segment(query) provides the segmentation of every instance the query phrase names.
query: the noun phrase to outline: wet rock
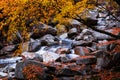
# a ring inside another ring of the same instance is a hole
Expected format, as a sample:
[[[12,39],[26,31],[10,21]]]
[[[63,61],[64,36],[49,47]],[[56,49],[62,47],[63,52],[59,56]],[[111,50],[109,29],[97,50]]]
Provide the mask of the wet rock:
[[[68,33],[64,33],[60,35],[59,38],[62,39],[66,39],[68,37]]]
[[[39,40],[31,40],[29,44],[29,51],[32,52],[38,51],[40,48],[41,44]]]
[[[71,49],[72,47],[73,40],[68,39],[65,39],[61,40],[61,42],[60,46],[62,46],[62,47]]]
[[[78,34],[77,28],[73,28],[69,30],[68,34],[68,38],[74,39]]]
[[[95,56],[81,56],[81,57],[76,59],[76,64],[95,64],[97,59],[96,58]]]
[[[50,34],[54,36],[57,34],[57,30],[54,28],[45,24],[41,23],[37,24],[39,25],[33,26],[39,31],[32,33],[31,38],[36,39],[37,39],[47,34]]]
[[[94,31],[93,34],[95,38],[95,39],[100,40],[109,40],[114,39],[114,38],[108,35]],[[109,30],[105,30],[105,31],[109,32],[113,32],[112,31],[110,28]]]
[[[21,55],[25,57],[25,59],[34,59],[36,57],[35,53],[31,52],[23,52]]]
[[[44,46],[48,45],[52,45],[56,43],[55,41],[55,37],[49,34],[48,34],[44,36],[40,39],[41,41],[41,45],[46,45]]]
[[[26,60],[23,62],[17,63],[15,71],[15,77],[18,79],[25,79],[23,72],[23,70],[26,66],[31,65],[36,65],[40,67],[42,70],[44,67],[44,65],[37,61],[31,60]]]
[[[1,72],[0,73],[0,78],[7,77],[9,75],[7,73]]]
[[[78,75],[81,75],[81,73],[77,71],[68,69],[66,68],[59,70],[56,71],[56,76],[60,77],[64,77],[62,76],[67,77]]]
[[[99,13],[98,17],[100,18],[104,18],[107,17],[108,13],[106,12],[103,12]]]
[[[70,54],[65,55],[70,59],[71,59],[71,60],[79,57],[79,55],[72,53]]]
[[[60,55],[56,53],[48,51],[42,50],[38,50],[40,51],[36,52],[36,55],[41,59],[43,59],[43,62],[47,62],[46,63],[54,61],[60,57]]]
[[[54,61],[60,57],[60,55],[52,52],[47,52],[43,54],[42,53],[43,61],[44,62],[48,63],[49,62]]]

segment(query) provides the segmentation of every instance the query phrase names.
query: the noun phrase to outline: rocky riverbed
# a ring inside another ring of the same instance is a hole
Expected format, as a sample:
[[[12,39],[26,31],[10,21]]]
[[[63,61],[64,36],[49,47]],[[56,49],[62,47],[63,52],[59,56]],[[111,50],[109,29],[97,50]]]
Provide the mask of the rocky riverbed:
[[[39,30],[38,33],[32,33],[31,37],[29,41],[23,43],[23,51],[20,56],[13,57],[13,52],[18,48],[18,44],[4,45],[0,43],[0,78],[3,79],[16,79],[16,80],[20,79],[24,80],[28,79],[37,80],[85,80],[83,79],[92,80],[119,80],[120,78],[120,40],[105,34],[97,32],[89,28],[85,28],[81,26],[85,26],[77,20],[73,20],[70,22],[72,26],[70,26],[67,32],[63,31],[66,29],[60,29],[62,33],[58,35],[57,34],[57,29],[52,27],[45,24],[41,23],[36,27]],[[97,20],[97,25],[93,27],[112,33],[116,35],[120,35],[120,22],[114,21],[113,17],[109,16],[107,16],[107,13],[98,13],[94,10],[89,12],[92,14],[96,14],[94,15],[88,16],[93,19]],[[99,15],[99,17],[95,17]]]

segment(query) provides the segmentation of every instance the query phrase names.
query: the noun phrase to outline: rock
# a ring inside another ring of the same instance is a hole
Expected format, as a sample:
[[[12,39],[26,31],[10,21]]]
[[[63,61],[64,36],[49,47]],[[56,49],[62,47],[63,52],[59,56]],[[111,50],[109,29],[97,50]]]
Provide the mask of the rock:
[[[75,80],[75,78],[73,77],[60,77],[59,80]]]
[[[77,71],[64,68],[65,69],[57,70],[56,72],[56,76],[62,77],[65,76],[63,77],[68,77],[77,75],[81,75],[81,73]]]
[[[77,20],[74,19],[70,21],[70,24],[73,25],[78,25],[78,26],[82,24]]]
[[[15,71],[15,77],[18,79],[25,79],[23,72],[23,69],[29,65],[32,65],[30,66],[34,65],[39,66],[42,70],[45,66],[44,65],[37,61],[31,60],[24,60],[26,61],[17,63]],[[44,70],[43,69],[43,71],[44,71]],[[43,72],[43,74],[44,74],[44,73]]]
[[[85,56],[85,55],[90,53],[89,49],[85,47],[78,47],[80,46],[74,48],[75,55],[76,54],[81,56]]]
[[[60,57],[60,55],[52,52],[44,52],[46,53],[42,54],[43,60],[43,62],[49,63],[48,62],[54,61]]]
[[[116,66],[112,68],[111,71],[116,72],[120,72],[120,66]]]
[[[66,48],[58,48],[55,52],[58,54],[69,54],[70,53],[70,49]]]
[[[81,56],[81,57],[76,59],[76,64],[95,64],[97,59],[96,58],[95,56]]]
[[[0,50],[4,47],[2,43],[0,41]]]
[[[77,28],[73,28],[69,30],[68,34],[68,38],[74,39],[78,34]]]
[[[50,34],[54,36],[57,34],[57,30],[54,28],[45,24],[41,23],[37,24],[39,25],[34,26],[38,31],[31,34],[31,38],[36,39],[37,39],[47,34]]]
[[[66,63],[70,62],[70,59],[67,57],[61,57],[56,60],[58,62]]]
[[[107,49],[107,51],[111,51],[118,45],[115,43],[110,43],[112,44],[108,44]]]
[[[60,46],[62,46],[62,47],[71,49],[72,47],[73,40],[68,39],[65,39],[61,40],[61,42]]]
[[[103,18],[107,17],[108,13],[106,12],[102,12],[100,13],[99,14],[99,18]]]
[[[103,26],[107,25],[106,24],[105,18],[98,18],[98,25]]]
[[[25,59],[34,59],[36,57],[35,53],[31,52],[23,52],[21,55],[25,57]]]
[[[70,54],[65,55],[70,59],[71,59],[71,60],[79,57],[79,55],[72,53]]]
[[[98,20],[96,19],[91,18],[87,18],[86,20],[86,24],[92,26],[98,25],[97,24]]]
[[[97,66],[96,64],[96,69],[101,70],[104,68],[107,68],[111,65],[109,65],[111,61],[110,56],[110,54],[102,50],[99,50],[94,52],[96,57],[97,57],[97,64],[96,62]]]
[[[18,46],[19,45],[8,45],[10,46],[5,46],[2,50],[5,52],[12,52],[16,50]]]
[[[108,45],[98,45],[98,50],[105,51],[107,51]]]
[[[94,31],[93,34],[95,38],[95,39],[100,40],[109,40],[114,39],[114,38],[108,35]],[[112,32],[112,30],[110,29],[108,30],[104,30],[107,32]]]
[[[79,40],[84,40],[90,42],[91,42],[95,40],[96,40],[93,34],[93,31],[88,29],[85,29],[74,39]]]
[[[67,38],[68,37],[68,33],[64,33],[58,36],[60,37],[58,38],[62,39],[62,40]]]
[[[93,52],[97,58],[100,58],[108,54],[102,50],[98,50],[94,52]]]
[[[111,66],[109,64],[111,60],[110,59],[109,57],[104,57],[100,58],[97,58],[97,62],[96,69],[101,70],[104,68],[109,68]]]
[[[29,44],[29,51],[31,52],[35,52],[39,50],[41,45],[41,44],[39,40],[31,40]]]
[[[115,52],[113,56],[112,63],[115,67],[116,66],[120,65],[120,52],[116,52],[116,54]]]
[[[27,42],[24,42],[22,45],[22,52],[30,51],[29,50],[29,44],[31,43]]]
[[[49,34],[48,34],[44,36],[40,39],[41,41],[41,45],[47,46],[45,45],[49,46],[47,45],[52,45],[56,43],[55,41],[55,37]]]
[[[7,73],[1,72],[0,73],[0,78],[7,77],[9,75]]]
[[[60,55],[56,53],[50,51],[46,51],[43,49],[42,49],[37,52],[36,53],[37,56],[41,59],[43,59],[43,62],[49,63],[48,62],[54,61],[60,57]]]
[[[87,46],[91,47],[92,46],[92,42],[80,40],[81,41],[73,41],[72,47],[73,45],[73,47],[78,46],[85,46],[83,47]]]
[[[67,32],[66,26],[64,25],[57,25],[56,28],[57,28],[57,32],[58,34],[62,34]]]

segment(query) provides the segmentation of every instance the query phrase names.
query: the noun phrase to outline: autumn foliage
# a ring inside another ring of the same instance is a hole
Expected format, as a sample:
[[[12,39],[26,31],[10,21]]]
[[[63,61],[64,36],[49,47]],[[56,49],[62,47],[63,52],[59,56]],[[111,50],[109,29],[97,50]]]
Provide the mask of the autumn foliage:
[[[0,29],[1,33],[0,34],[5,37],[6,37],[8,41],[11,41],[18,36],[18,32],[22,37],[22,40],[27,40],[29,37],[29,31],[34,28],[31,28],[39,22],[42,22],[47,24],[51,22],[58,21],[60,22],[58,23],[63,23],[69,19],[72,18],[76,17],[76,15],[77,15],[84,11],[86,9],[91,8],[94,6],[91,4],[89,4],[90,0],[78,0],[77,4],[74,0],[0,0]]]

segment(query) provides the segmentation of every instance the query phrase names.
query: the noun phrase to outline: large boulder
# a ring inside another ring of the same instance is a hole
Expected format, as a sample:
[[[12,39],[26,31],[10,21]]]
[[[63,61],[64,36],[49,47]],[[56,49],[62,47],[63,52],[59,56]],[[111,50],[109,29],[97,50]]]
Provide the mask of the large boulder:
[[[17,63],[15,71],[15,77],[18,79],[26,79],[25,75],[24,74],[23,69],[27,67],[28,66],[32,66],[33,65],[39,67],[43,73],[41,74],[45,74],[43,69],[45,66],[39,62],[38,61],[30,60],[24,60],[26,61]],[[45,75],[38,75],[43,77]],[[29,70],[28,74],[30,72]],[[31,75],[30,73],[29,75]],[[28,69],[29,69],[29,68],[28,67]],[[34,67],[34,69],[35,69],[35,68]],[[26,71],[27,71],[27,70],[26,69]],[[31,71],[31,73],[32,73],[32,72]],[[43,79],[42,78],[42,80],[43,80]]]

